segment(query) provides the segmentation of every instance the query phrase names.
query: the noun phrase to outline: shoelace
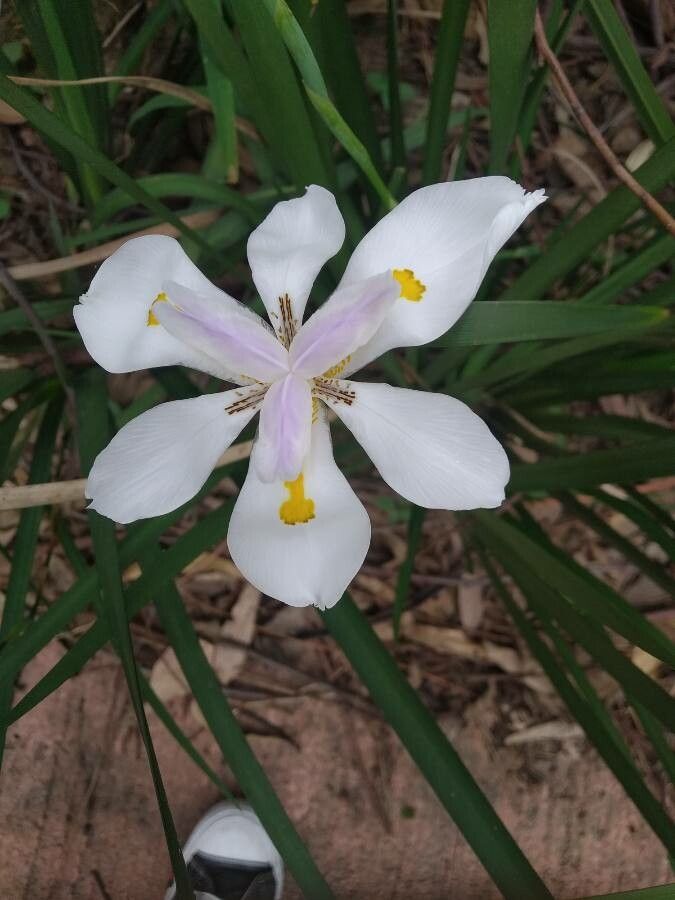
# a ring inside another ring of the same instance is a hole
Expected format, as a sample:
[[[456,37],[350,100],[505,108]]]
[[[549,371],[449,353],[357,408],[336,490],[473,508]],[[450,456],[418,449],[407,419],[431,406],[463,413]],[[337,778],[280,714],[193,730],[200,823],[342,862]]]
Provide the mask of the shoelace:
[[[190,861],[187,868],[194,890],[200,892],[204,898],[219,900],[274,900],[276,883],[271,866],[219,858],[198,852]]]

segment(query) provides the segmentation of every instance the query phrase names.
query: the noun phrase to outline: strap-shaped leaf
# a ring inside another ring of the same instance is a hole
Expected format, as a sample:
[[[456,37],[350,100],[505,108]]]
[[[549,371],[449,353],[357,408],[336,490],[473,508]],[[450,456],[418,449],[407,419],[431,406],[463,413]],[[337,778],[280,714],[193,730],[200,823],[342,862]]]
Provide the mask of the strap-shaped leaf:
[[[20,630],[25,614],[25,602],[30,583],[34,555],[36,551],[40,524],[44,510],[39,506],[22,512],[13,547],[12,564],[0,626],[0,647],[4,644],[14,631]],[[53,453],[63,408],[63,396],[59,395],[47,407],[36,441],[30,472],[30,483],[38,483],[48,480],[51,472]],[[7,712],[10,706],[14,687],[14,677],[0,680],[0,764],[3,756],[8,721]]]
[[[640,120],[649,137],[657,144],[667,141],[675,135],[675,126],[668,111],[643,65],[634,43],[627,31],[614,4],[605,0],[587,0],[585,12],[607,55],[613,64]]]
[[[336,606],[321,613],[324,622],[369,691],[373,699],[396,732],[431,787],[507,900],[540,900],[550,900],[551,895],[507,830],[452,746],[349,595],[345,595]]]
[[[90,509],[88,515],[100,582],[100,593],[95,603],[99,620],[121,661],[149,765],[175,880],[177,900],[195,900],[176,831],[146,718],[138,672],[135,661],[129,625],[126,616],[114,524]],[[109,434],[107,415],[107,393],[102,370],[92,369],[83,376],[77,386],[78,430],[80,456],[83,469],[88,472],[97,454],[105,443]]]
[[[536,540],[504,518],[486,511],[477,511],[472,513],[486,537],[484,543],[489,539],[507,550],[517,559],[524,559],[535,572],[545,573],[548,580],[556,585],[556,590],[591,620],[601,623],[670,665],[675,666],[675,646],[671,640],[608,586],[593,576],[572,559],[568,559],[546,539],[546,545],[542,545],[543,540]],[[668,708],[667,717],[675,717],[675,701],[665,704]]]
[[[493,585],[526,642],[530,650],[573,715],[651,827],[667,846],[671,846],[673,839],[672,823],[658,802],[647,788],[641,775],[627,754],[626,745],[619,746],[605,719],[576,690],[559,662],[509,592],[487,556],[480,554]]]
[[[191,239],[208,254],[212,254],[212,249],[199,234],[187,226],[167,207],[138,186],[135,180],[71,129],[54,114],[41,105],[29,92],[12,83],[2,72],[0,66],[0,98],[20,113],[41,133],[71,153],[74,157],[90,166],[113,184],[121,188],[161,219],[174,225],[182,235]]]
[[[216,675],[205,657],[192,623],[175,588],[171,587],[157,593],[156,604],[160,619],[178,659],[186,679],[214,737],[246,796],[306,896],[320,900],[331,900],[333,894],[287,815],[268,778],[249,746],[245,736],[228,703]],[[161,557],[155,557],[152,564],[161,563]]]
[[[457,323],[441,338],[434,342],[433,346],[440,347],[476,346],[482,345],[539,340],[551,340],[621,331],[633,328],[639,329],[658,324],[668,318],[668,312],[658,307],[640,306],[616,306],[606,307],[584,306],[571,302],[532,302],[512,300],[508,301],[485,301],[472,304]]]

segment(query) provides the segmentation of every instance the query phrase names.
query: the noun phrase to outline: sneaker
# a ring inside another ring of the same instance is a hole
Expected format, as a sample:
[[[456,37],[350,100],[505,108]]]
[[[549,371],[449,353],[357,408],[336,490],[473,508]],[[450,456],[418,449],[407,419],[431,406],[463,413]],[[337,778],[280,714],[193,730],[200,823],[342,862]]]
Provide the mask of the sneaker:
[[[183,848],[188,873],[197,900],[280,900],[283,884],[283,864],[280,856],[253,810],[245,803],[221,802],[208,811],[195,827]],[[175,900],[175,884],[171,884],[165,895],[165,900]]]

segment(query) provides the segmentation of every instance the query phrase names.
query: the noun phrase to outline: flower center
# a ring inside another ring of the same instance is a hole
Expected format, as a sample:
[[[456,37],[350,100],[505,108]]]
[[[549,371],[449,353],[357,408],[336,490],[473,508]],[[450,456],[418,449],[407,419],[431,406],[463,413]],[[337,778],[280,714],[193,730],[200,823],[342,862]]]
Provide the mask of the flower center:
[[[414,272],[410,269],[395,269],[392,272],[394,278],[398,281],[401,286],[401,297],[412,302],[420,302],[426,290],[426,286],[418,279],[415,276]]]
[[[294,481],[287,481],[283,484],[289,494],[288,499],[283,502],[279,509],[279,515],[281,520],[288,525],[304,524],[315,517],[315,504],[311,498],[305,497],[304,488],[304,476],[302,472]]]

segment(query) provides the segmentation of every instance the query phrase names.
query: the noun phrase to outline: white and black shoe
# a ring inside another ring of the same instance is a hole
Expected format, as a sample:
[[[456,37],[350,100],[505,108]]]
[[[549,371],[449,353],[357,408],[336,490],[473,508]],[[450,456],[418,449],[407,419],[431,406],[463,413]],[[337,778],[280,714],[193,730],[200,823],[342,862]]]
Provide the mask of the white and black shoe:
[[[252,808],[245,803],[223,802],[213,807],[196,825],[183,848],[188,873],[197,900],[280,900],[283,884],[283,864],[280,856]],[[175,900],[175,885],[172,884],[166,892],[165,900]]]

